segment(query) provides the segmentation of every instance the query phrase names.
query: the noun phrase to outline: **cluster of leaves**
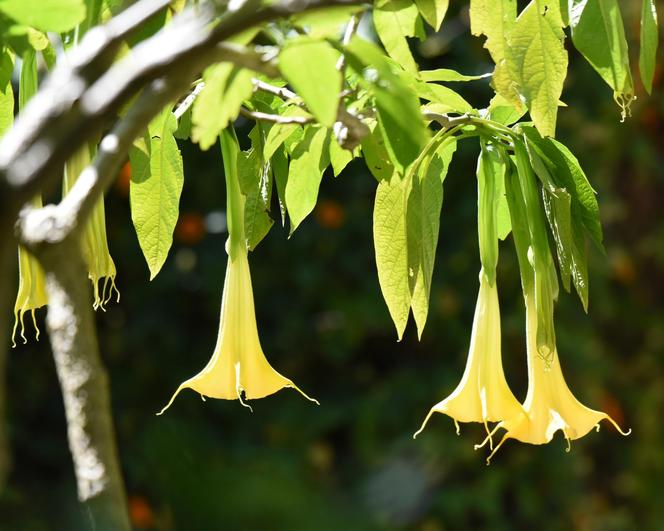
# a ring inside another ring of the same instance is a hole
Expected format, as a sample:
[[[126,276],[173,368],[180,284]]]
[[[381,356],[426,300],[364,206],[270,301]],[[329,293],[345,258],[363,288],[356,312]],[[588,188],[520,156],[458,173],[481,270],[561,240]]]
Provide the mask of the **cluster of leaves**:
[[[365,18],[366,6],[337,7],[297,15],[240,33],[231,39],[239,50],[259,49],[278,68],[279,76],[269,76],[228,61],[210,66],[195,84],[193,105],[183,112],[170,105],[157,117],[132,149],[131,214],[152,278],[159,272],[171,246],[185,174],[176,139],[190,139],[205,150],[215,143],[219,133],[241,114],[257,122],[249,135],[251,144],[238,160],[241,191],[246,197],[245,219],[247,246],[254,250],[277,219],[289,221],[291,235],[315,207],[323,174],[330,165],[336,177],[353,158],[363,158],[378,184],[374,209],[374,235],[378,277],[400,339],[412,310],[420,336],[426,320],[443,197],[443,183],[459,140],[479,137],[482,148],[477,172],[494,174],[496,219],[479,221],[493,224],[502,239],[512,230],[530,230],[532,243],[547,247],[553,238],[563,285],[569,290],[571,279],[585,307],[589,303],[585,235],[601,246],[602,235],[594,192],[574,156],[553,137],[568,62],[564,28],[569,27],[573,43],[611,88],[625,115],[635,94],[618,0],[533,0],[517,15],[517,0],[470,0],[471,32],[486,37],[485,45],[496,65],[494,73],[472,77],[449,69],[419,70],[407,40],[441,28],[448,8],[448,0],[376,0],[371,11],[374,33],[385,49],[371,42],[372,29],[363,27],[363,38],[343,29]],[[13,111],[10,79],[14,57],[39,51],[49,65],[55,60],[54,48],[44,32],[59,32],[65,45],[116,8],[113,2],[98,0],[53,0],[41,1],[0,0],[2,51],[0,125]],[[657,43],[657,24],[654,0],[643,0],[639,66],[644,86],[651,89]],[[476,81],[489,78],[496,95],[485,109],[476,109],[448,84]],[[525,200],[526,210],[509,198],[510,175],[536,175],[534,197]],[[349,117],[367,129],[354,142],[348,140]],[[529,281],[527,248],[521,250],[524,289]],[[534,219],[547,219],[549,231],[532,234]],[[555,299],[557,282],[554,270],[549,290]],[[482,253],[497,253],[497,249],[481,242]],[[529,111],[531,121],[519,121]]]

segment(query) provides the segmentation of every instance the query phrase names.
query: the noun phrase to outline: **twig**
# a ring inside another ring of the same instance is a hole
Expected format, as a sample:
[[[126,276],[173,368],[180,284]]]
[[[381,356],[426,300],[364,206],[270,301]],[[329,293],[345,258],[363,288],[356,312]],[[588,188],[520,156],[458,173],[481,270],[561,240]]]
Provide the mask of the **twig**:
[[[205,86],[205,82],[199,81],[194,88],[190,94],[177,106],[173,112],[174,116],[178,120],[186,113],[193,104],[197,97]]]
[[[286,100],[289,100],[298,98],[297,94],[292,91],[286,87],[278,87],[270,84],[261,80],[254,78],[252,81],[254,86],[254,90],[260,90],[264,92],[270,93]]]
[[[298,124],[303,125],[316,122],[313,117],[292,116],[285,116],[254,111],[241,107],[240,110],[240,114],[248,118],[256,120],[270,122],[280,124]]]
[[[360,22],[362,15],[361,13],[357,13],[352,16],[347,25],[345,29],[344,35],[341,43],[345,46],[350,43],[352,38],[356,32]],[[342,72],[345,68],[346,57],[343,53],[339,58],[336,65],[336,69]]]

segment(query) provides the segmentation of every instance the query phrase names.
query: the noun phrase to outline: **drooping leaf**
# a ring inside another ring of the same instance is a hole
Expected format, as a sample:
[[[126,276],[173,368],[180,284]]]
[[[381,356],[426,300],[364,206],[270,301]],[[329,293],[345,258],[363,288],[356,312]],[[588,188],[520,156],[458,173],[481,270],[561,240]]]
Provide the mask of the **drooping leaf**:
[[[237,117],[241,106],[244,100],[250,97],[253,90],[251,71],[236,67],[231,63],[220,63],[206,69],[203,75],[205,86],[194,102],[192,112],[192,140],[198,144],[204,151],[210,148],[215,142],[220,130],[224,128]]]
[[[600,214],[595,192],[577,159],[566,146],[554,139],[550,138],[542,139],[533,128],[523,127],[524,133],[529,142],[537,147],[541,152],[548,167],[556,186],[566,189],[571,194],[572,202],[579,214],[580,219],[588,234],[598,248],[602,251],[603,247],[602,242],[603,238]]]
[[[408,274],[411,297],[411,306],[418,332],[418,339],[422,336],[428,313],[431,284],[439,233],[441,209],[443,200],[443,184],[448,172],[449,165],[456,149],[456,142],[452,140],[443,144],[434,153],[431,158],[422,164],[412,181],[412,187],[408,196],[407,209]]]
[[[650,94],[652,90],[652,86],[656,65],[656,59],[659,37],[656,7],[654,0],[642,0],[639,64],[641,79],[646,90]]]
[[[438,31],[441,26],[449,5],[449,0],[415,0],[419,11],[421,15],[424,19],[434,30]]]
[[[614,91],[614,98],[626,113],[634,96],[634,90],[629,61],[628,47],[618,0],[569,0],[569,19],[573,44]]]
[[[397,171],[403,173],[405,169],[419,154],[428,134],[419,109],[419,102],[416,96],[402,80],[392,72],[389,63],[379,49],[365,40],[355,37],[346,48],[347,63],[360,75],[359,81],[374,95],[378,118],[378,129],[382,135],[389,158]]]
[[[382,136],[377,128],[376,124],[373,124],[372,132],[362,139],[361,147],[364,160],[371,174],[379,181],[391,179],[394,173],[394,167],[389,158]]]
[[[542,136],[554,136],[559,101],[567,71],[568,57],[563,43],[564,35],[558,0],[532,0],[519,16],[509,35],[509,47],[505,51],[510,83],[517,87],[520,96],[527,105],[534,123]],[[512,103],[513,99],[503,91],[498,91]],[[493,76],[498,88],[498,80]]]
[[[374,26],[387,52],[404,70],[415,73],[419,70],[412,55],[406,37],[423,36],[423,29],[417,6],[412,0],[378,0],[374,8],[373,15]]]
[[[353,158],[353,152],[349,150],[342,148],[337,141],[336,138],[332,138],[329,144],[330,160],[334,175],[336,178]]]
[[[182,159],[173,134],[177,127],[176,119],[168,107],[149,125],[147,137],[138,139],[130,151],[130,158],[132,169],[130,188],[130,201],[132,218],[139,242],[150,271],[151,280],[158,274],[166,259],[172,243],[173,232],[178,219],[179,209],[179,201],[184,179]]]
[[[398,339],[401,340],[407,323],[411,304],[411,296],[409,284],[408,257],[408,244],[406,226],[407,200],[410,182],[395,173],[390,179],[381,180],[378,185],[375,198],[373,216],[373,234],[377,269],[379,282],[382,294],[397,330]]]
[[[86,6],[84,0],[0,0],[0,11],[22,25],[32,27],[43,31],[64,32],[71,29],[83,20],[86,14]]]
[[[264,158],[269,159],[286,140],[297,131],[301,132],[302,128],[299,124],[289,123],[291,124],[275,124],[269,129],[264,146]],[[297,106],[291,106],[281,113],[281,116],[287,117],[296,116],[307,116],[307,114],[304,110]]]
[[[305,129],[304,137],[294,150],[289,170],[285,193],[286,205],[291,223],[290,234],[292,234],[303,220],[313,209],[317,200],[319,188],[323,173],[329,162],[329,130],[313,124]]]
[[[289,42],[281,51],[279,57],[279,68],[285,78],[302,98],[318,121],[328,127],[332,127],[336,119],[339,102],[339,93],[342,87],[342,73],[335,67],[340,54],[328,42],[305,38],[300,38]]]
[[[282,224],[285,225],[287,211],[285,199],[285,193],[288,176],[289,167],[287,154],[283,148],[279,148],[274,153],[271,159],[273,174],[277,189],[278,198]]]
[[[509,47],[507,39],[514,26],[516,19],[517,4],[516,0],[470,0],[470,18],[472,34],[477,36],[486,35],[486,41],[484,46],[489,52],[496,66],[493,76],[493,81],[496,91],[500,93],[518,109],[522,106],[516,87],[511,83],[509,70],[506,61],[506,54]]]
[[[488,109],[488,118],[493,121],[506,125],[510,125],[518,121],[525,114],[526,110],[522,105],[520,109],[514,106],[502,96],[500,94],[496,94],[491,100]]]

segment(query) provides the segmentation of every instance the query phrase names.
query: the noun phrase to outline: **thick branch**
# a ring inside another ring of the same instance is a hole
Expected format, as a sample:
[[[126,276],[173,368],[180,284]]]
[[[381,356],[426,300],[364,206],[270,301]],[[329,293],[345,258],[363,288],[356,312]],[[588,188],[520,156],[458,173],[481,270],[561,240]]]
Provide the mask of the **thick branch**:
[[[89,507],[96,529],[112,531],[130,529],[124,488],[118,463],[111,409],[108,379],[100,357],[86,271],[78,240],[73,239],[49,248],[39,256],[46,273],[46,284],[49,302],[46,322],[64,402],[69,443],[73,458],[79,499]]]

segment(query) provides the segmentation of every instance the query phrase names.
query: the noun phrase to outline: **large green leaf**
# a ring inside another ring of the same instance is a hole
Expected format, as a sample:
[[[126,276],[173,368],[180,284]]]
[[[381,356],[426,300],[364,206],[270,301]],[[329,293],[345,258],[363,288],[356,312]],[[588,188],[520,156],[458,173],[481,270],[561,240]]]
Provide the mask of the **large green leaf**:
[[[625,109],[634,97],[634,89],[629,62],[628,47],[618,0],[569,0],[569,21],[574,45],[583,55],[609,86],[613,87],[615,100]]]
[[[652,90],[652,85],[656,64],[656,59],[659,37],[657,15],[656,8],[654,0],[642,0],[640,39],[639,67],[642,81],[646,91],[650,94]]]
[[[130,188],[130,201],[132,218],[139,242],[150,271],[151,280],[157,275],[166,259],[172,244],[172,237],[179,213],[179,201],[184,179],[181,155],[173,135],[177,127],[176,120],[169,107],[153,120],[148,129],[148,136],[137,140],[130,151],[130,158],[132,169]]]
[[[201,149],[206,150],[214,144],[219,133],[223,129],[237,117],[243,101],[251,96],[253,88],[251,71],[236,67],[230,63],[222,63],[207,68],[203,75],[205,86],[194,102],[192,113],[192,140],[200,145]]]
[[[324,41],[320,41],[307,38],[300,38],[287,43],[280,53],[279,58],[279,68],[285,78],[302,98],[319,122],[328,127],[332,127],[336,119],[339,102],[339,93],[342,87],[342,73],[335,67],[340,54],[331,45]]]
[[[373,232],[379,283],[390,314],[396,326],[398,338],[402,339],[411,307],[421,337],[428,311],[431,281],[438,238],[443,193],[442,184],[447,173],[447,168],[456,148],[456,142],[449,140],[434,151],[421,157],[404,178],[395,173],[391,178],[380,180],[375,196]]]
[[[285,191],[285,200],[291,224],[290,233],[291,235],[308,214],[312,211],[316,203],[323,173],[329,163],[329,131],[324,127],[314,125],[306,127],[304,137],[294,150],[289,170]]]
[[[553,136],[555,132],[558,105],[567,71],[568,58],[564,45],[564,35],[558,0],[532,0],[519,16],[509,36],[509,47],[505,50],[510,79],[527,105],[534,123],[543,136]],[[502,94],[512,102],[509,94]]]
[[[347,47],[346,52],[348,63],[360,76],[359,81],[373,94],[376,104],[379,130],[383,138],[387,152],[393,165],[400,174],[404,173],[406,168],[419,154],[428,134],[419,109],[419,102],[417,97],[403,80],[392,71],[389,62],[377,47],[362,39],[355,37]]]
[[[409,180],[404,179],[395,172],[390,179],[386,179],[379,182],[376,192],[373,215],[373,233],[377,270],[380,287],[391,317],[396,327],[398,339],[401,340],[407,323],[411,304],[411,296],[409,284],[408,257],[408,244],[406,228],[406,220],[408,192],[411,184]]]
[[[423,28],[416,4],[411,0],[378,0],[373,10],[373,20],[376,31],[387,52],[404,70],[415,73],[419,70],[412,55],[406,37],[424,36]]]
[[[43,31],[64,32],[74,27],[84,19],[86,14],[86,6],[84,0],[0,0],[0,12],[4,13],[19,24],[32,27]]]
[[[449,5],[449,0],[415,0],[417,6],[420,13],[424,19],[434,30],[438,31],[441,26]]]
[[[451,140],[441,145],[428,160],[424,161],[413,178],[410,193],[408,197],[406,222],[408,255],[408,277],[411,296],[411,306],[418,332],[418,337],[421,338],[428,314],[431,285],[439,233],[441,209],[443,200],[443,184],[448,172],[449,165],[456,149],[456,142]]]
[[[261,124],[257,124],[248,135],[252,142],[251,148],[246,152],[240,151],[237,156],[237,174],[241,192],[245,196],[244,217],[245,236],[248,248],[252,251],[267,234],[273,225],[273,221],[269,213],[272,194],[273,174],[270,161],[263,158],[263,143],[264,135]]]
[[[516,0],[471,0],[470,9],[471,33],[476,36],[485,35],[487,40],[484,45],[489,52],[496,66],[493,76],[494,85],[497,91],[518,108],[522,107],[516,87],[512,84],[506,61],[506,52],[508,47],[507,38],[514,26],[516,18],[517,6]]]

